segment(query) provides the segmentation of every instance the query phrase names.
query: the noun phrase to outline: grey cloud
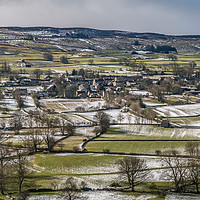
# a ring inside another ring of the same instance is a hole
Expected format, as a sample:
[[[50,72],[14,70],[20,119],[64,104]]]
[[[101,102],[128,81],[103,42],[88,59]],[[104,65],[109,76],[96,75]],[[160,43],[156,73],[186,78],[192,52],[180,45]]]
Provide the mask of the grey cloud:
[[[198,26],[198,20],[200,16],[199,12],[200,0],[121,0],[33,0],[35,1],[27,0],[0,0],[0,20],[0,26],[46,26],[69,27],[76,27],[76,26],[97,28],[104,29],[121,29],[139,32],[156,32],[176,34],[200,34],[200,29]]]

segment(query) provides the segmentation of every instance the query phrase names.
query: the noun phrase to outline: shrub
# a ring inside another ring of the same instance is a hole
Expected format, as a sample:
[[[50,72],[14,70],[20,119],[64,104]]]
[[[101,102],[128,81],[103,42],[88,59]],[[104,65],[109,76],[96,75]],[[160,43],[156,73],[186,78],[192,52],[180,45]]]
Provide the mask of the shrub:
[[[110,150],[108,149],[103,149],[103,153],[110,153]]]
[[[53,55],[50,53],[44,53],[43,55],[45,60],[48,61],[53,61]]]
[[[61,63],[66,64],[70,63],[68,62],[68,58],[64,56],[61,56],[60,59]]]
[[[162,152],[159,150],[155,150],[156,155],[161,155]]]

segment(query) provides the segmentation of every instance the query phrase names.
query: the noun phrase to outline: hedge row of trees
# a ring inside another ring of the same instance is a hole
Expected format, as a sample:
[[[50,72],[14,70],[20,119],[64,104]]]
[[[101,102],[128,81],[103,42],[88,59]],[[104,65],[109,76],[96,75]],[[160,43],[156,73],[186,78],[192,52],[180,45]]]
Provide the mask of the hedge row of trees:
[[[167,45],[159,45],[161,46],[157,45],[159,46],[151,45],[147,45],[145,49],[147,51],[149,51],[157,53],[167,53],[168,54],[170,52],[177,52],[177,49],[174,47]]]
[[[184,157],[175,149],[171,149],[164,152],[159,151],[160,161],[163,167],[161,177],[168,182],[172,182],[171,190],[177,192],[194,192],[199,193],[200,187],[199,189],[200,183],[200,151],[198,142],[188,142],[185,147],[185,151],[190,157]],[[127,157],[120,159],[117,163],[121,178],[128,183],[134,193],[136,185],[144,183],[147,179],[151,177],[151,172],[148,167],[145,160],[140,158],[132,157]],[[155,185],[153,189],[157,189]]]
[[[31,176],[31,166],[26,157],[21,154],[23,153],[15,149],[15,153],[14,151],[4,147],[1,147],[0,152],[0,191],[2,195],[6,194],[9,191],[13,191],[17,190],[20,193],[22,193],[22,189],[24,185],[25,184],[29,186],[33,185],[34,181],[34,179],[31,181],[27,178]],[[11,154],[15,155],[17,156],[11,156],[13,155]]]
[[[19,132],[23,127],[24,126],[29,127],[28,135],[24,138],[23,143],[25,148],[26,147],[31,152],[37,152],[39,147],[42,143],[46,145],[48,150],[48,151],[52,151],[54,147],[56,141],[55,138],[55,128],[56,128],[60,131],[63,136],[69,136],[74,134],[75,130],[75,126],[71,123],[69,119],[68,120],[60,118],[52,117],[48,114],[37,111],[33,111],[35,112],[30,112],[26,117],[20,114],[15,114],[9,123],[11,128],[15,131],[16,134],[19,134]],[[7,127],[5,123],[1,122],[1,127],[3,128]],[[41,128],[42,128],[42,130],[34,129],[34,127]]]

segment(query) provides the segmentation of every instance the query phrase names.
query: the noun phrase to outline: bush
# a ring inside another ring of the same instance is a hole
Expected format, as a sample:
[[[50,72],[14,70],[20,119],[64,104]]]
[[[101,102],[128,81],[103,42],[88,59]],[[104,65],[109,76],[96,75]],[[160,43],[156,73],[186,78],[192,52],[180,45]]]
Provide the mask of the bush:
[[[44,53],[43,55],[45,60],[48,61],[53,61],[53,55],[50,53]]]
[[[159,150],[155,150],[156,155],[161,155],[162,152]]]
[[[114,182],[110,184],[110,187],[121,187],[121,185],[119,183],[115,182]]]
[[[155,183],[151,183],[149,187],[149,188],[151,191],[152,192],[157,189],[156,184]]]
[[[110,153],[110,150],[108,149],[103,149],[103,153]]]
[[[85,112],[86,111],[84,107],[80,106],[79,106],[74,109],[78,112]]]
[[[130,54],[134,55],[135,53],[135,55],[139,54],[135,51],[131,51],[133,52]]]
[[[70,63],[68,62],[68,58],[64,56],[61,56],[60,59],[61,63],[66,64]]]
[[[15,198],[17,200],[24,200],[28,199],[29,195],[30,195],[29,192],[26,191],[26,192],[19,193]]]
[[[79,147],[73,147],[73,151],[78,152],[80,151]]]

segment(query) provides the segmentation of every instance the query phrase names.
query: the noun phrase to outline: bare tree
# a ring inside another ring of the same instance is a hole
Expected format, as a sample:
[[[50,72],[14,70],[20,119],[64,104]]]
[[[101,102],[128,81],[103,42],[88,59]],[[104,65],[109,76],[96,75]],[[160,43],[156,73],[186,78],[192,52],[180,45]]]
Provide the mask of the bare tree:
[[[188,169],[186,161],[183,158],[179,157],[179,152],[176,150],[173,149],[163,152],[164,156],[161,159],[163,166],[168,168],[163,172],[163,177],[167,180],[172,181],[174,185],[174,189],[176,192],[180,192],[185,191],[187,183],[188,175]]]
[[[124,117],[120,112],[117,116],[117,120],[120,121],[120,125],[121,123],[124,119]]]
[[[48,151],[52,151],[54,147],[55,143],[55,132],[54,128],[59,125],[59,120],[58,118],[50,117],[49,115],[47,116],[43,114],[40,117],[40,119],[41,123],[44,128],[44,130],[43,139],[47,146],[48,150]]]
[[[71,123],[67,122],[70,120],[66,119],[68,120],[62,119],[61,119],[59,124],[60,130],[63,136],[64,135],[65,135],[66,132],[68,135],[74,135],[75,131],[75,126]]]
[[[67,123],[66,128],[65,126],[67,134],[71,136],[74,135],[75,131],[75,126],[70,123]]]
[[[93,131],[93,132],[97,137],[101,132],[101,131],[100,127],[95,127]]]
[[[152,122],[156,117],[158,115],[156,113],[153,109],[149,108],[145,109],[145,116],[150,122],[151,124]]]
[[[13,128],[16,134],[17,133],[18,134],[20,129],[23,127],[22,124],[22,122],[23,118],[21,114],[15,114],[11,121],[10,122],[10,126],[13,127]]]
[[[22,94],[20,90],[18,89],[17,89],[13,91],[13,97],[16,101],[18,105],[18,106],[20,109],[24,107],[24,102],[25,100],[23,96],[22,98]]]
[[[63,134],[61,135],[65,135],[67,122],[65,119],[61,119],[60,122],[59,126],[60,128],[60,132]]]
[[[108,115],[104,112],[102,111],[97,112],[94,116],[94,118],[97,122],[98,121],[100,128],[100,132],[101,134],[106,133],[110,125],[110,119],[109,115]]]
[[[59,119],[55,117],[51,117],[50,115],[46,115],[43,113],[40,117],[41,122],[46,129],[49,129],[54,128],[59,125]]]
[[[76,181],[73,177],[69,177],[63,185],[63,190],[62,188],[61,196],[68,200],[74,200],[79,198],[80,196],[80,189]]]
[[[13,159],[12,170],[11,168],[12,172],[12,177],[15,181],[16,185],[17,183],[18,191],[19,193],[23,193],[22,192],[23,183],[28,179],[28,174],[29,176],[31,172],[30,167],[30,165],[25,156],[22,156],[20,152],[17,152],[17,157],[14,161]]]
[[[139,114],[137,115],[141,115],[142,111],[142,109],[141,109],[139,101],[132,103],[130,107],[134,113]]]
[[[2,195],[6,194],[5,193],[6,186],[6,182],[9,176],[8,170],[9,168],[10,162],[9,164],[8,156],[10,155],[10,151],[8,149],[2,148],[0,150],[0,190]]]
[[[43,72],[39,69],[35,69],[33,72],[33,74],[34,74],[36,79],[40,79],[41,76]]]
[[[126,157],[122,159],[121,159],[117,162],[119,170],[121,174],[122,178],[126,179],[131,188],[131,189],[134,193],[135,189],[135,185],[136,186],[144,182],[147,178],[147,174],[149,173],[147,170],[147,166],[145,161],[139,158],[131,157]]]
[[[1,120],[0,124],[3,129],[6,128],[6,123],[3,119],[3,121]]]
[[[1,101],[4,97],[3,93],[2,92],[1,90],[0,93],[0,99]]]
[[[30,112],[29,112],[27,117],[26,120],[26,126],[30,128],[33,128],[33,125],[35,121],[34,119],[34,115]]]
[[[58,190],[59,184],[57,181],[52,181],[54,182],[50,182],[52,183],[50,184],[53,189],[54,190]]]
[[[55,135],[54,130],[50,129],[48,129],[48,131],[43,134],[43,139],[45,143],[47,146],[47,148],[49,152],[53,151],[54,146],[56,141],[55,138],[54,133]]]
[[[41,106],[40,102],[37,98],[33,98],[34,103],[36,107],[36,108],[40,108]]]
[[[132,120],[132,116],[129,114],[128,113],[127,117],[129,124],[130,124]]]
[[[196,192],[197,193],[199,193],[200,177],[200,161],[196,159],[188,159],[188,163],[189,177],[188,176],[190,184],[195,186]]]
[[[186,91],[184,96],[185,96],[186,103],[189,103],[190,101],[191,93]]]
[[[42,144],[43,140],[43,138],[41,134],[41,131],[36,130],[32,129],[28,131],[28,135],[24,138],[22,139],[25,147],[28,148],[29,151],[32,152],[36,153],[38,151],[38,147]]]
[[[185,152],[189,154],[190,156],[194,157],[195,156],[199,156],[200,151],[199,146],[199,142],[187,142],[185,146]]]
[[[159,100],[157,101],[164,102],[164,96],[163,91],[164,93],[164,88],[159,85],[154,84],[153,87],[152,85],[150,89],[149,87],[149,91],[153,94],[154,98],[156,96],[158,99]]]

